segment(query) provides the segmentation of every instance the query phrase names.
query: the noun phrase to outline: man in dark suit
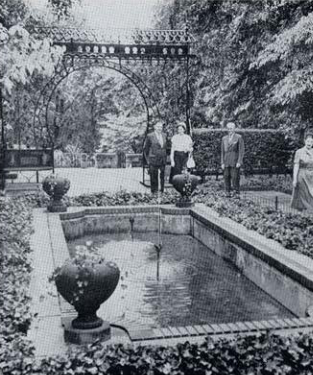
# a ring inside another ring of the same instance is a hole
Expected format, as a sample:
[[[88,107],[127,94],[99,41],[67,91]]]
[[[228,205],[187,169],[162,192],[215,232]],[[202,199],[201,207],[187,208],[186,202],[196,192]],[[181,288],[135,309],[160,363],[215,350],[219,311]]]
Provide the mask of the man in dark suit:
[[[244,142],[242,136],[235,132],[235,124],[231,122],[227,124],[228,135],[227,135],[222,138],[221,151],[221,166],[223,171],[225,184],[225,188],[227,196],[229,197],[232,189],[235,189],[235,193],[239,198],[240,190],[240,167],[241,167],[244,155]]]
[[[154,131],[147,136],[144,147],[144,154],[149,166],[149,170],[151,186],[151,192],[154,193],[158,192],[159,182],[159,171],[160,173],[160,191],[164,193],[164,180],[165,168],[167,159],[166,148],[166,137],[163,131],[163,124],[159,122],[154,125]]]

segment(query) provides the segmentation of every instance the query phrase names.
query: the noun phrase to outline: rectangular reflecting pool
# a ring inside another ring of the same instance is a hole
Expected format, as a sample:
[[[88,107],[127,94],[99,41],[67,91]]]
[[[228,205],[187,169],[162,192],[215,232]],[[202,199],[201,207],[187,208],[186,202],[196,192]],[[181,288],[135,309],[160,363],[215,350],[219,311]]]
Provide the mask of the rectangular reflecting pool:
[[[144,233],[134,232],[133,239],[128,231],[116,234],[89,235],[68,242],[69,251],[72,256],[77,245],[85,245],[87,241],[93,241],[94,245],[107,261],[114,261],[120,269],[121,277],[116,290],[107,302],[102,305],[98,313],[103,318],[112,322],[126,327],[137,325],[148,325],[153,327],[179,326],[246,321],[291,318],[296,316],[249,280],[231,263],[215,254],[199,241],[188,235],[159,234],[155,232]],[[159,254],[154,244],[162,244]]]

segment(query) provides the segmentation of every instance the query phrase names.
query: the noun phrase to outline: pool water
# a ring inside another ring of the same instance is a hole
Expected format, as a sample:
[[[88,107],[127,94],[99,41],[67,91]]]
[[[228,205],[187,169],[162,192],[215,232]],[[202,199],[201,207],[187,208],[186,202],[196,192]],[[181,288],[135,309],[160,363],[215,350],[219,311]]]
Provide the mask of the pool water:
[[[280,318],[290,318],[294,315],[241,274],[233,265],[212,252],[208,248],[192,237],[184,235],[170,235],[164,234],[160,237],[157,233],[134,233],[134,238],[128,233],[86,236],[68,243],[71,255],[77,245],[82,245],[91,240],[103,256],[109,261],[114,261],[120,269],[121,277],[116,290],[107,302],[102,305],[98,312],[99,316],[114,323],[126,326],[143,325],[158,327],[191,325]],[[159,258],[154,244],[162,243]]]

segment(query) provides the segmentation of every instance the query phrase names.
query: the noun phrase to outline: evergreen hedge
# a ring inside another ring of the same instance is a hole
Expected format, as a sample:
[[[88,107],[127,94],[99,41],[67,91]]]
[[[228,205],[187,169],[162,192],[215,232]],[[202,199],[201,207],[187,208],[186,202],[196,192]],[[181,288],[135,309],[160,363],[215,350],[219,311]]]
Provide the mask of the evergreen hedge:
[[[243,164],[243,172],[246,174],[283,174],[290,173],[292,164],[293,155],[296,149],[300,146],[298,142],[287,136],[282,132],[273,130],[245,129],[240,129],[236,132],[242,136],[245,144],[245,154]],[[193,134],[194,146],[194,156],[196,164],[197,173],[200,175],[221,174],[221,141],[223,136],[227,134],[227,129],[196,129]]]

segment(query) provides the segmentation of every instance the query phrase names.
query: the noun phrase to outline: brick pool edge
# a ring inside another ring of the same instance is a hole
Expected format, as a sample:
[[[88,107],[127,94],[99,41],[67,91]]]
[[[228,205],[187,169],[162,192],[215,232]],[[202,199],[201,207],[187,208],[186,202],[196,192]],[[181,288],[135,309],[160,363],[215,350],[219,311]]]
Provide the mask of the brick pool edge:
[[[313,261],[308,257],[288,251],[278,244],[259,235],[228,219],[220,217],[213,211],[202,204],[190,209],[180,209],[173,206],[135,206],[88,208],[72,208],[68,213],[56,214],[48,214],[48,218],[52,249],[56,266],[63,264],[64,260],[69,257],[66,238],[74,238],[91,232],[96,233],[105,228],[109,233],[117,224],[122,225],[121,230],[128,230],[128,219],[136,214],[136,223],[135,230],[155,231],[158,224],[159,213],[162,212],[162,229],[164,233],[185,234],[190,234],[203,243],[214,252],[227,259],[237,266],[244,275],[300,318],[293,319],[281,319],[246,322],[237,322],[225,324],[211,324],[182,327],[171,327],[155,329],[144,327],[140,330],[128,330],[129,337],[133,342],[144,343],[162,343],[164,339],[169,343],[203,338],[208,335],[213,338],[229,336],[254,334],[258,332],[274,331],[278,333],[305,331],[313,331],[313,318],[304,318],[307,308],[313,304],[313,278],[310,273],[313,268]],[[69,316],[73,310],[65,301],[59,298],[62,317]]]

